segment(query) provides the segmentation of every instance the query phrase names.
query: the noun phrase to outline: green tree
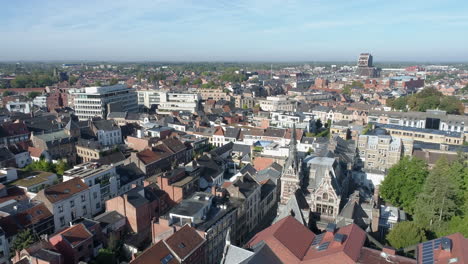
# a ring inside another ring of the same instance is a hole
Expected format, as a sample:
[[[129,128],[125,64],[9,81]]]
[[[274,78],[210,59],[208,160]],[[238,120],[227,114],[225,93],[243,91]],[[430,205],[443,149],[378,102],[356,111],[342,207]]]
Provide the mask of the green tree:
[[[20,251],[26,248],[27,248],[33,244],[38,241],[38,237],[29,229],[24,229],[18,233],[11,246],[11,250],[10,255],[13,257],[16,251]]]
[[[66,170],[70,169],[69,165],[68,164],[68,163],[63,160],[61,160],[56,164],[55,165],[55,170],[57,174],[62,175],[63,175]]]
[[[424,184],[422,191],[418,196],[415,208],[414,220],[422,226],[431,226],[437,223],[439,227],[442,222],[450,220],[451,217],[455,215],[456,211],[459,207],[457,205],[457,196],[458,192],[456,182],[452,175],[446,172],[450,171],[450,165],[446,158],[443,157],[437,161],[435,166],[431,171]]]
[[[109,82],[110,85],[114,85],[118,84],[118,80],[116,78],[112,78]]]
[[[183,85],[187,85],[189,83],[190,79],[186,77],[185,77],[181,80],[180,84]]]
[[[40,92],[29,92],[28,94],[28,98],[33,99],[41,94]]]
[[[102,85],[101,81],[97,80],[94,82],[94,86],[102,86]]]
[[[390,168],[388,173],[381,185],[380,190],[381,196],[387,201],[391,203],[395,206],[402,207],[407,213],[413,213],[417,195],[421,193],[423,185],[428,174],[427,164],[422,160],[415,158],[403,157],[399,162]]]
[[[15,94],[14,92],[10,91],[4,91],[3,94],[4,98],[5,96],[9,96]]]
[[[96,257],[94,262],[92,263],[99,264],[113,264],[117,263],[117,258],[115,252],[114,252],[110,249],[101,248],[98,252],[98,254]]]
[[[403,221],[405,222],[400,222],[395,225],[386,236],[387,240],[391,246],[398,249],[417,244],[427,240],[424,229],[420,227],[413,222],[407,221]]]
[[[69,84],[72,85],[76,84],[76,83],[78,79],[79,78],[73,75],[72,74],[69,78]]]
[[[342,93],[346,95],[351,95],[351,87],[349,85],[345,85],[343,89]]]
[[[321,127],[322,128],[323,125],[320,119],[317,119],[316,123],[315,121],[316,128],[318,131]]]
[[[202,84],[202,80],[199,78],[198,78],[194,80],[193,83],[195,85],[201,85]]]

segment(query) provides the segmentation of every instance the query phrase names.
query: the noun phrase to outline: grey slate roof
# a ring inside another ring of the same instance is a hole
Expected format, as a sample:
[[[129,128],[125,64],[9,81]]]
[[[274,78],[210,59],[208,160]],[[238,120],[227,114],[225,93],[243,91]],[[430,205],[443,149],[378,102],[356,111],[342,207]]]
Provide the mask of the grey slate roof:
[[[237,139],[239,136],[240,132],[240,128],[235,128],[227,127],[225,133],[225,137],[232,138],[233,138]]]
[[[309,207],[301,190],[297,190],[295,194],[296,195],[291,196],[291,197],[286,204],[286,205],[280,207],[279,209],[279,213],[277,217],[274,221],[274,222],[278,222],[282,219],[291,215],[292,216],[298,221],[304,225],[308,227],[308,223],[307,223],[303,214],[302,210],[307,210]]]

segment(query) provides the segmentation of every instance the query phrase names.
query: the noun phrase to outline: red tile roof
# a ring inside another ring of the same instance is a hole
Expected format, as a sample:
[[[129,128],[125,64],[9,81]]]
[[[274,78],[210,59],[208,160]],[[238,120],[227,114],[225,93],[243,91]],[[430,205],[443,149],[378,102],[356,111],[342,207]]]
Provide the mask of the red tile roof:
[[[43,198],[49,202],[54,203],[68,198],[76,194],[90,188],[78,178],[73,178],[73,179],[60,183],[53,185],[42,190],[37,194],[36,199],[41,200],[45,202]]]
[[[93,237],[92,233],[89,232],[84,225],[80,223],[80,224],[75,225],[65,229],[62,231],[54,235],[53,237],[58,236],[62,236],[66,242],[67,241],[72,247],[75,247],[79,245],[83,242]]]
[[[164,240],[165,244],[181,259],[183,260],[188,257],[191,253],[202,245],[206,240],[193,228],[188,225],[187,224],[168,238]]]
[[[224,131],[221,127],[217,127],[215,132],[214,135],[220,136],[224,136]]]
[[[450,239],[452,244],[450,251],[446,251],[441,249],[441,244],[435,249],[433,250],[434,258],[435,263],[449,263],[449,260],[456,258],[459,260],[455,263],[468,263],[468,238],[464,238],[461,233],[456,233],[444,237]],[[422,243],[418,245],[418,253],[417,260],[418,258],[418,263],[422,263],[422,256],[423,248]]]
[[[415,264],[418,262],[414,259],[408,258],[402,256],[394,255],[388,255],[388,253],[386,258],[385,259],[382,255],[382,251],[377,250],[369,248],[363,247],[361,250],[359,259],[358,259],[357,263],[364,264],[387,264],[391,263],[400,264]]]
[[[275,162],[274,159],[270,158],[262,157],[256,157],[253,162],[253,164],[254,168],[258,171],[268,168],[269,166]]]
[[[291,216],[289,216],[255,235],[247,244],[250,247],[257,244],[262,240],[268,245],[283,262],[287,263],[291,260],[299,260],[303,258],[307,252],[315,236],[315,234]]]
[[[140,255],[129,263],[134,264],[138,264],[161,263],[161,260],[165,258],[170,260],[167,264],[173,264],[180,263],[177,258],[181,259],[182,261],[192,253],[204,243],[205,239],[200,236],[196,230],[188,225],[185,226],[166,239],[160,241],[147,249]]]
[[[311,245],[316,236],[313,232],[300,223],[293,216],[289,216],[255,235],[253,239],[246,244],[251,247],[263,240],[284,263],[301,263],[305,264],[334,263],[356,263],[359,257],[366,238],[365,232],[356,225],[352,224],[344,227],[335,232],[326,232],[323,236],[322,240],[316,245]],[[344,235],[344,242],[333,241],[335,234],[340,234]],[[318,250],[318,246],[328,242],[330,244],[324,250]]]
[[[40,158],[40,157],[42,154],[44,150],[39,148],[33,147],[28,147],[28,152],[29,152],[31,157],[33,157]]]
[[[150,164],[157,161],[167,157],[171,155],[170,153],[162,151],[156,152],[155,152],[151,150],[147,149],[137,153],[137,157],[141,160],[146,164]],[[159,148],[157,149],[161,150],[168,147],[161,145],[157,147]]]

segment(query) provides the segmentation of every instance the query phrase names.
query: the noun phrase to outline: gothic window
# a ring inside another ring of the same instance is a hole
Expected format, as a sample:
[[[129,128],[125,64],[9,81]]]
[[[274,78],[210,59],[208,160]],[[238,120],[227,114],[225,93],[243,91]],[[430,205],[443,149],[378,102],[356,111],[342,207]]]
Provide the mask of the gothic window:
[[[334,199],[330,198],[329,201],[330,203],[334,203]]]
[[[326,193],[325,192],[322,196],[323,200],[326,200],[324,201],[328,200],[328,194]]]

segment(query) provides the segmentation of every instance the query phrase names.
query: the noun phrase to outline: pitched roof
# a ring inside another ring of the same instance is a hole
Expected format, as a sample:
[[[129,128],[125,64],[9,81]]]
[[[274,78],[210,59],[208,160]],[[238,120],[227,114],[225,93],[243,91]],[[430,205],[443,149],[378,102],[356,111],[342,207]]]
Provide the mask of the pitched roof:
[[[143,161],[143,163],[148,164],[155,162],[166,157],[170,156],[170,153],[164,152],[155,152],[151,150],[147,149],[146,149],[136,154],[139,159]]]
[[[319,236],[315,234],[291,216],[289,216],[257,234],[246,244],[251,248],[263,241],[274,251],[275,255],[285,263],[305,263],[309,264],[330,263],[356,263],[361,254],[361,250],[366,239],[366,233],[355,224],[351,224],[333,232],[329,231],[325,232]],[[338,233],[344,239],[338,242],[335,238]]]
[[[296,259],[301,260],[306,254],[315,236],[315,234],[291,216],[289,216],[258,233],[246,244],[250,247],[252,247],[262,241],[271,246],[269,247],[275,248],[275,254],[279,256],[282,261],[284,262],[283,254],[287,255],[287,259]]]
[[[256,157],[253,161],[253,165],[256,170],[259,171],[267,168],[272,164],[274,163],[274,159],[270,158],[262,157]]]
[[[163,241],[179,258],[183,260],[187,258],[191,253],[202,245],[206,241],[195,229],[191,227],[187,224],[168,238]]]
[[[45,202],[55,203],[62,200],[67,199],[78,193],[79,193],[90,188],[78,178],[73,178],[73,179],[60,183],[50,186],[40,191],[37,195],[35,199],[44,201]]]
[[[418,263],[423,263],[424,260],[423,257],[424,248],[428,245],[433,249],[432,252],[435,263],[450,263],[449,260],[456,258],[459,260],[455,263],[468,263],[468,238],[464,238],[461,233],[455,233],[441,238],[425,242],[418,245],[418,253],[417,257]],[[446,240],[447,242],[451,244],[450,248],[451,249],[447,251],[442,249],[442,239]]]
[[[55,236],[62,236],[64,240],[68,243],[73,247],[77,247],[78,246],[83,242],[93,237],[93,234],[87,230],[85,226],[81,223],[67,228],[60,232],[54,235]]]
[[[29,147],[28,149],[28,153],[29,152],[31,157],[33,157],[40,158],[40,157],[44,151],[45,150],[43,150],[39,148],[33,147]]]
[[[134,264],[160,263],[164,259],[166,264],[173,264],[180,263],[176,257],[182,259],[182,261],[196,249],[204,243],[205,239],[201,237],[195,229],[187,225],[186,225],[166,239],[158,242],[147,249],[136,258],[129,263]]]
[[[216,130],[213,135],[222,136],[224,136],[224,129],[223,131],[222,127],[216,127]]]

